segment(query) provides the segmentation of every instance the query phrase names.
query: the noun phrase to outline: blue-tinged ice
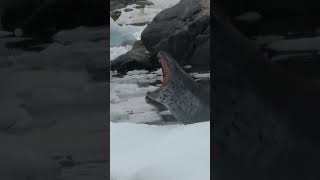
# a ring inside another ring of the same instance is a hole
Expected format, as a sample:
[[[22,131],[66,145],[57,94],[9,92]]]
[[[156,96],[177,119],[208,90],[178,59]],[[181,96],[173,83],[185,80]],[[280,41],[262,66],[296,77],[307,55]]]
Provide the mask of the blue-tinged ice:
[[[130,33],[128,28],[124,28],[115,23],[115,22],[110,16],[110,46],[113,47],[120,46],[131,45],[137,40],[132,34],[132,33],[131,31]]]

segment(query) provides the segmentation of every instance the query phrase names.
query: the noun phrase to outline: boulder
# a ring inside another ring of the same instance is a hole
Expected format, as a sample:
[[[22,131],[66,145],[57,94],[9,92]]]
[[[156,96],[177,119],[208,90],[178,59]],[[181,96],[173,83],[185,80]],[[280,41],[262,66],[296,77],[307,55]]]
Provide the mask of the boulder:
[[[120,56],[113,60],[110,64],[111,70],[116,70],[119,72],[126,72],[131,70],[140,69],[152,69],[156,66],[150,61],[150,57],[149,53],[142,43],[141,41],[136,41],[133,46],[132,50]]]
[[[184,0],[176,5],[159,13],[146,28],[141,35],[141,39],[146,48],[150,53],[153,62],[157,61],[156,56],[160,49],[168,52],[182,65],[191,65],[194,67],[201,67],[204,69],[209,69],[210,56],[209,52],[210,46],[210,0]]]
[[[135,3],[136,0],[110,0],[110,12],[114,11],[114,10],[126,7],[128,5]]]

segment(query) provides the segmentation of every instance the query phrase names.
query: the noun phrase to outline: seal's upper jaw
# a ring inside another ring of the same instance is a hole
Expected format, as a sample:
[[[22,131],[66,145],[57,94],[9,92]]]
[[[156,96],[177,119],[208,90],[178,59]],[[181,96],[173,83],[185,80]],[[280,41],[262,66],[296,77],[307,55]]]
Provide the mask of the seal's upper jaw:
[[[159,51],[158,54],[158,56],[157,56],[160,62],[160,60],[166,61],[166,63],[170,64],[171,62],[171,57],[167,52],[163,51]]]

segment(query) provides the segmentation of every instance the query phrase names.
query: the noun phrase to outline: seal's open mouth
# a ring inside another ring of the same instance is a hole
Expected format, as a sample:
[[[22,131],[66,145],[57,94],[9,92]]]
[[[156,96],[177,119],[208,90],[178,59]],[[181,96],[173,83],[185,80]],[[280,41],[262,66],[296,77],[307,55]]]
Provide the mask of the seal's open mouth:
[[[166,58],[162,56],[160,52],[158,55],[159,61],[160,62],[162,67],[163,79],[162,83],[160,87],[160,91],[161,90],[167,85],[170,83],[170,75],[169,68],[165,59]]]

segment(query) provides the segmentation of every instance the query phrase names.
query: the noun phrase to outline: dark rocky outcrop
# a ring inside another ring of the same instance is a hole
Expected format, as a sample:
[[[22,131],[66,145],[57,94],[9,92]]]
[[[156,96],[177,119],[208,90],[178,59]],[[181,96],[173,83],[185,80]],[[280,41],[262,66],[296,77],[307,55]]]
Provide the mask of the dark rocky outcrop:
[[[146,69],[150,70],[155,68],[157,66],[151,62],[149,53],[142,43],[141,41],[136,41],[133,46],[132,50],[118,57],[110,63],[111,70],[116,70],[119,72],[123,73],[131,70],[140,69]]]
[[[175,6],[165,10],[158,14],[142,33],[141,38],[142,41],[150,53],[152,61],[156,61],[156,54],[161,50],[169,51],[176,60],[183,65],[189,64],[195,67],[199,66],[205,69],[209,69],[210,55],[209,56],[210,42],[210,0],[183,0]]]
[[[187,65],[192,65],[193,69],[200,70],[209,70],[210,56],[210,2],[209,0],[184,0],[172,7],[164,10],[157,15],[155,17],[151,23],[146,27],[141,36],[141,40],[146,49],[150,52],[150,60],[144,59],[144,62],[150,61],[148,64],[144,63],[145,66],[140,68],[150,68],[149,63],[160,67],[156,56],[159,51],[162,50],[169,52],[182,66]],[[116,69],[121,66],[117,65],[118,66],[112,66]],[[121,60],[122,64],[125,60]],[[133,61],[125,61],[130,63]],[[129,68],[129,65],[124,66]]]

